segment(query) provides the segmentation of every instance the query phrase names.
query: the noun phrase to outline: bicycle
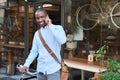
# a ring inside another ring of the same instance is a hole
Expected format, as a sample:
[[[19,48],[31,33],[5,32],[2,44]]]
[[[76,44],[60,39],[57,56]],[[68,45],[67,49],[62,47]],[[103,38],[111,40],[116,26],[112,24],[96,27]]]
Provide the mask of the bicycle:
[[[99,24],[106,25],[107,23],[110,27],[111,23],[115,26],[115,27],[120,28],[120,1],[114,2],[116,1],[112,2],[111,0],[112,3],[108,5],[107,4],[109,3],[105,2],[107,0],[101,0],[99,1],[100,0],[94,0],[96,1],[92,3],[91,1],[91,4],[86,4],[82,6],[79,6],[76,11],[76,21],[79,27],[83,29],[84,30],[90,30],[97,26]],[[113,6],[113,8],[111,4],[115,4]],[[97,4],[92,4],[95,3],[96,3],[97,1]],[[109,0],[107,1],[111,2]],[[101,5],[100,2],[100,1],[101,1]]]

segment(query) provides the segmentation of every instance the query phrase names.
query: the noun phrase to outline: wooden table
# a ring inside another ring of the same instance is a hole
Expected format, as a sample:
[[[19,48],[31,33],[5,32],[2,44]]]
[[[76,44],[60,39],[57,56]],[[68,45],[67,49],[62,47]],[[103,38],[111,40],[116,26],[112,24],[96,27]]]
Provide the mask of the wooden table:
[[[72,68],[76,69],[81,70],[81,77],[82,75],[81,80],[84,80],[84,71],[94,72],[92,73],[94,73],[94,77],[97,78],[99,77],[97,76],[99,73],[107,70],[107,68],[105,67],[100,66],[100,62],[95,62],[97,61],[93,62],[88,62],[88,60],[87,59],[75,58],[67,58],[69,59],[64,59],[65,64],[70,68]]]
[[[7,74],[14,74],[14,63],[13,58],[14,54],[13,51],[17,49],[17,50],[20,49],[24,49],[24,45],[20,45],[12,44],[0,44],[0,46],[5,48],[5,52],[6,51],[8,55],[7,56],[8,63],[7,64]]]

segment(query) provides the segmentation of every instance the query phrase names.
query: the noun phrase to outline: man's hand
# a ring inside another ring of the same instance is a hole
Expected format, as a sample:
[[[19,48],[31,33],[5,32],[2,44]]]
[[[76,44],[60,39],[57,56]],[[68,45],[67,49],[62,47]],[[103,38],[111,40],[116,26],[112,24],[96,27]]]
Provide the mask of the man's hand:
[[[20,73],[24,74],[25,73],[30,69],[26,66],[23,66],[19,68]]]
[[[45,22],[46,20],[47,26],[48,26],[52,24],[52,22],[50,18],[48,17],[50,16],[47,16]]]

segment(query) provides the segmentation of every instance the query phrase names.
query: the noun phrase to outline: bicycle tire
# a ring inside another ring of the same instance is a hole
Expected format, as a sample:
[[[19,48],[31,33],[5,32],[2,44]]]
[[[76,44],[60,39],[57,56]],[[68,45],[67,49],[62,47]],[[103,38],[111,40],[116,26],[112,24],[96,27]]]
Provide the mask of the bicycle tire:
[[[95,9],[97,12],[98,10],[94,5],[90,4],[86,4],[82,6],[77,8],[76,13],[76,21],[79,27],[84,30],[90,30],[94,28],[98,23],[98,15],[96,19],[95,20],[95,24],[94,22],[93,26],[88,27],[84,27],[79,21],[79,14],[82,10],[83,8],[87,7],[91,7]],[[98,13],[94,14],[95,15]],[[87,14],[86,13],[86,15],[87,15]],[[89,17],[90,17],[90,16],[89,15]],[[92,22],[92,19],[91,20]]]
[[[115,4],[112,9],[110,13],[110,16],[112,24],[116,27],[120,29],[120,24],[119,23],[117,24],[114,18],[115,17],[114,13],[116,8],[117,8],[117,6],[120,11],[120,6],[119,8],[118,6],[120,5],[120,2],[119,2]],[[118,16],[120,16],[120,12],[119,11],[119,15],[117,13],[116,16]],[[116,18],[120,20],[120,18],[119,19],[118,17]]]

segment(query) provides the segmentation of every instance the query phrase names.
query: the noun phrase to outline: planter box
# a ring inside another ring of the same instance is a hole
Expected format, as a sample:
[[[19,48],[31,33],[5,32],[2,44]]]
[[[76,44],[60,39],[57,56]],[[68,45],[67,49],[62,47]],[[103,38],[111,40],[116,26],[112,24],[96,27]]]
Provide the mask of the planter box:
[[[76,48],[77,48],[77,42],[67,42],[66,45],[67,48],[73,48],[71,49]]]

